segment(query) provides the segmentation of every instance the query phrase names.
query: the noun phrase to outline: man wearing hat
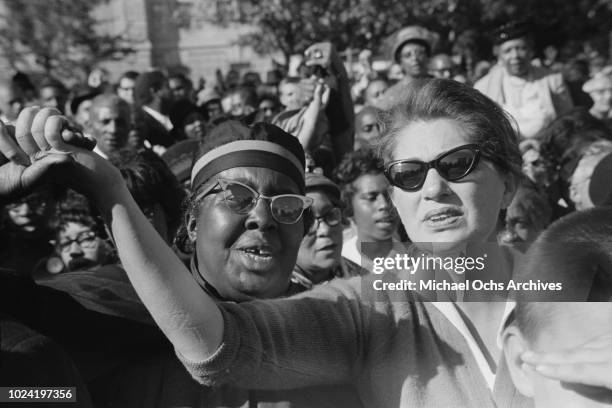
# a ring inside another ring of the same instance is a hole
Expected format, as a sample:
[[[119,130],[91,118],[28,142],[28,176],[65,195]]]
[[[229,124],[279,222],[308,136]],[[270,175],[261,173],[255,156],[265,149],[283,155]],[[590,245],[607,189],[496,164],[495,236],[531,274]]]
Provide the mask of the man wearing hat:
[[[493,40],[498,49],[498,64],[490,69],[488,74],[475,83],[474,87],[495,101],[514,117],[518,126],[519,135],[523,138],[534,137],[540,129],[544,128],[557,117],[570,110],[573,104],[565,85],[561,74],[554,74],[546,69],[534,66],[530,63],[533,56],[533,42],[530,25],[524,22],[512,22],[501,27],[495,31]]]
[[[425,28],[420,26],[409,26],[402,29],[397,33],[392,50],[392,60],[401,66],[404,75],[401,80],[386,91],[382,106],[385,111],[402,100],[408,84],[416,78],[428,77],[428,61],[437,36]]]

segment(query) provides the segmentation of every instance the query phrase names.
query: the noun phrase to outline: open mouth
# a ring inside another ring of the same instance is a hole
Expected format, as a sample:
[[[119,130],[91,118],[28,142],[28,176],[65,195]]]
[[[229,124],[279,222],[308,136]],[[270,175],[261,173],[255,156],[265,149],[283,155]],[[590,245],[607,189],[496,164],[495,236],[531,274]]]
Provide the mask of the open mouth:
[[[247,248],[242,248],[238,250],[244,253],[248,256],[256,258],[272,258],[272,253],[269,249],[261,247],[245,247]]]
[[[432,211],[427,214],[424,220],[426,223],[434,227],[439,226],[443,226],[451,224],[457,221],[463,214],[459,209],[453,208],[444,208],[446,209],[436,210]]]

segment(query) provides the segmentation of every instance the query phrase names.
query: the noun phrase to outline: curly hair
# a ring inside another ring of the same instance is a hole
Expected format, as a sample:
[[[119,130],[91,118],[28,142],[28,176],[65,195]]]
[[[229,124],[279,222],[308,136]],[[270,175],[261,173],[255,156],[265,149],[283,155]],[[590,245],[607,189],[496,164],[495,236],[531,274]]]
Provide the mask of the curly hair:
[[[141,209],[149,209],[158,203],[162,208],[166,218],[168,231],[173,232],[178,228],[181,222],[181,206],[185,193],[176,177],[161,158],[151,151],[147,150],[136,151],[129,149],[124,149],[109,157],[110,162],[118,168],[127,185],[128,189]]]
[[[383,166],[382,162],[376,155],[374,150],[367,148],[362,148],[345,155],[342,161],[337,167],[333,175],[334,181],[340,186],[341,192],[341,201],[345,211],[345,215],[350,218],[353,214],[352,201],[355,192],[353,182],[363,175],[370,174],[378,174],[383,173]]]

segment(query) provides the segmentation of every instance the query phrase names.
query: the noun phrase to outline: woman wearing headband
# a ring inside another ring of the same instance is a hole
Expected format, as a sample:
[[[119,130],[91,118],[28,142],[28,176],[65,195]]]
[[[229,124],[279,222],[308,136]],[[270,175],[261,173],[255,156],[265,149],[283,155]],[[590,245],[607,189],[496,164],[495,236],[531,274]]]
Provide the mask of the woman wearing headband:
[[[412,291],[373,290],[377,275],[329,284],[290,298],[239,303],[218,303],[199,289],[171,249],[156,235],[127,192],[116,171],[88,152],[67,145],[60,139],[61,119],[50,117],[42,130],[43,120],[34,121],[36,146],[48,144],[61,151],[70,152],[76,166],[65,156],[50,154],[28,167],[19,167],[20,185],[26,187],[48,162],[55,163],[57,178],[92,197],[111,226],[121,259],[135,288],[193,376],[205,384],[214,385],[230,382],[250,389],[287,389],[307,386],[352,384],[365,406],[397,407],[470,406],[493,407],[510,381],[505,371],[496,367],[501,354],[494,340],[504,314],[504,303],[493,303],[486,293],[480,299],[487,304],[449,302],[440,304],[424,301]],[[512,127],[501,109],[484,96],[466,86],[447,80],[414,81],[410,95],[389,117],[383,146],[386,174],[394,188],[393,199],[411,240],[424,252],[434,247],[444,255],[470,254],[471,247],[495,241],[499,212],[511,202],[520,168],[520,156]],[[211,250],[197,252],[200,269],[206,268],[207,258],[222,260],[231,275],[233,267],[254,263],[248,273],[235,275],[248,297],[253,288],[267,288],[269,294],[282,288],[265,285],[267,274],[281,274],[285,265],[295,260],[286,225],[302,224],[301,214],[309,202],[303,198],[303,181],[297,177],[299,170],[277,147],[268,150],[259,159],[279,161],[274,174],[223,173],[225,157],[216,153],[193,168],[192,185],[201,184],[201,197],[220,214],[231,211],[244,226],[244,233],[233,235],[213,216],[195,223],[197,239],[211,239]],[[503,254],[488,269],[510,270],[510,258]],[[30,154],[37,154],[32,138],[23,137],[18,144]],[[21,151],[5,134],[2,146]],[[61,168],[70,167],[72,177],[61,177]],[[20,153],[10,165],[14,167],[24,159]],[[290,187],[279,190],[280,182]],[[288,254],[275,258],[282,250]]]

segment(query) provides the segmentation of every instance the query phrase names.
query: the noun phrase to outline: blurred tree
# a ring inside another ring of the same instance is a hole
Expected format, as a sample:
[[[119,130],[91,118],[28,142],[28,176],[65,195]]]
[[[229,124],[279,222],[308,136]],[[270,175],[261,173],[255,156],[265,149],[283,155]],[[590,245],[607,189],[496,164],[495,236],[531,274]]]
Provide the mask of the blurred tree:
[[[440,34],[436,51],[460,53],[468,65],[493,55],[489,35],[493,28],[512,19],[530,19],[535,23],[538,48],[550,44],[558,46],[571,43],[583,44],[586,40],[604,44],[602,52],[607,53],[608,36],[612,37],[612,0],[361,0],[192,0],[192,18],[223,25],[235,23],[247,24],[254,27],[253,31],[240,37],[239,44],[253,46],[260,54],[279,50],[287,57],[294,53],[300,53],[313,42],[327,40],[332,41],[339,50],[370,48],[378,55],[386,57],[395,32],[402,27],[413,24],[420,24]]]
[[[3,12],[0,27],[0,48],[14,68],[32,70],[38,66],[43,68],[46,73],[55,75],[61,78],[85,78],[89,72],[98,62],[113,59],[118,59],[133,51],[122,37],[98,33],[96,29],[97,22],[91,15],[91,10],[106,0],[37,0],[21,1],[5,0],[2,5]]]

